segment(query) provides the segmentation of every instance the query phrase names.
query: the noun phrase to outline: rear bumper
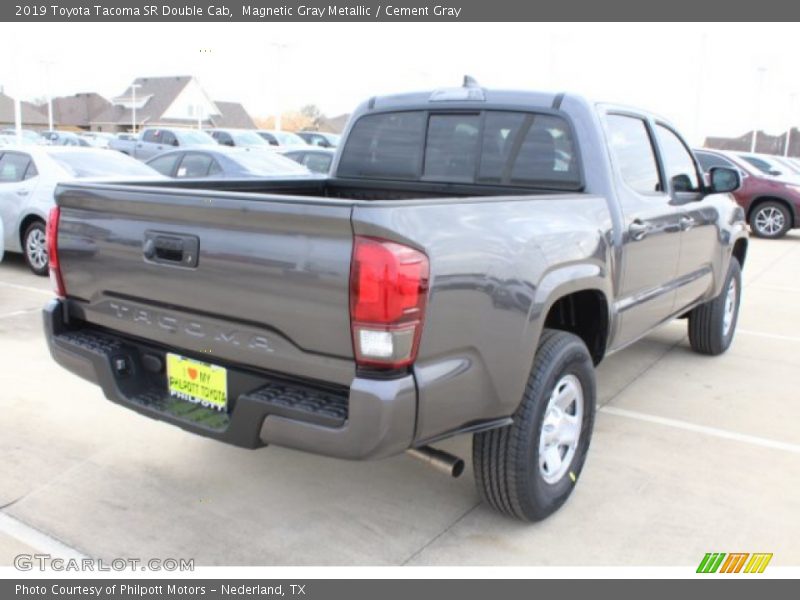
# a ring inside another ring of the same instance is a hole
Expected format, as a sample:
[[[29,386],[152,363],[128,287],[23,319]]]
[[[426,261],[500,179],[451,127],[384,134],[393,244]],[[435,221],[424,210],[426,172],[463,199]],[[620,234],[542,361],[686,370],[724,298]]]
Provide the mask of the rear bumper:
[[[96,328],[81,322],[69,322],[64,303],[54,299],[44,308],[44,326],[51,355],[58,364],[79,376],[100,386],[105,396],[110,400],[147,416],[176,425],[188,431],[241,447],[252,448],[273,444],[328,456],[350,459],[367,459],[384,457],[402,452],[412,445],[416,418],[416,389],[412,374],[391,381],[355,378],[349,388],[330,388],[309,382],[283,379],[270,374],[239,369],[234,365],[225,365],[229,373],[229,412],[225,414],[170,398],[166,390],[166,378],[162,368],[164,353],[172,350]],[[208,357],[194,357],[204,361]]]

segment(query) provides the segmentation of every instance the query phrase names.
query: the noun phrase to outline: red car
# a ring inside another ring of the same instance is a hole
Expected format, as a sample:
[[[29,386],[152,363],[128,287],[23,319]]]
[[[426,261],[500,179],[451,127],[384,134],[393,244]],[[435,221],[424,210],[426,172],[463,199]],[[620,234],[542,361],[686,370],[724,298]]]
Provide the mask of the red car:
[[[800,227],[800,181],[781,175],[769,175],[761,171],[754,165],[733,153],[718,150],[700,149],[693,152],[704,171],[708,171],[711,167],[720,166],[737,168],[742,174],[742,184],[739,190],[733,193],[737,202],[745,210],[747,221],[754,235],[758,237],[775,239],[782,237],[792,228]]]

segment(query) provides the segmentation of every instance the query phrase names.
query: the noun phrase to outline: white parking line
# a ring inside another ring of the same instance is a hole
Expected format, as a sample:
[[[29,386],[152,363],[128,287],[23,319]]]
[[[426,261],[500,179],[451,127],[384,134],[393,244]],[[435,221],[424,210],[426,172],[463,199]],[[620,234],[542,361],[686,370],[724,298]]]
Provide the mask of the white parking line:
[[[38,530],[33,528],[10,516],[0,511],[0,532],[10,536],[22,543],[33,548],[38,551],[59,558],[80,560],[87,557],[74,549]]]
[[[35,293],[46,295],[50,297],[54,296],[54,292],[44,289],[38,288],[16,284],[5,282],[0,281],[0,286],[3,286]]]
[[[612,415],[671,427],[749,444],[793,453],[800,454],[800,445],[784,442],[769,439],[711,427],[699,425],[680,420],[652,415],[606,405],[599,409],[601,412]]]
[[[740,334],[755,336],[786,341],[800,342],[800,337],[792,336],[788,336],[777,334],[766,333],[753,331],[749,330],[737,329],[737,333]]]

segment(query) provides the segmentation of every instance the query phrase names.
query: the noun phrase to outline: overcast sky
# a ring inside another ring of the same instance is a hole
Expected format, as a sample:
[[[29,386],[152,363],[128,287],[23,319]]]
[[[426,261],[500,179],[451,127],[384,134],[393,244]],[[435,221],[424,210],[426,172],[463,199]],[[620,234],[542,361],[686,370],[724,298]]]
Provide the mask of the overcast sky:
[[[0,83],[8,93],[19,92],[24,100],[46,95],[43,61],[51,61],[50,87],[54,96],[94,90],[107,97],[117,96],[137,76],[195,75],[215,100],[242,101],[252,116],[267,116],[281,106],[289,109],[315,102],[329,117],[349,111],[361,100],[379,94],[458,85],[464,73],[472,74],[483,86],[578,92],[592,98],[640,106],[660,113],[672,121],[695,143],[707,135],[738,135],[752,128],[759,113],[758,125],[775,134],[800,122],[800,96],[791,107],[791,95],[800,91],[799,24],[667,24],[271,23],[224,24],[124,23],[0,24]],[[274,44],[287,44],[281,51]]]

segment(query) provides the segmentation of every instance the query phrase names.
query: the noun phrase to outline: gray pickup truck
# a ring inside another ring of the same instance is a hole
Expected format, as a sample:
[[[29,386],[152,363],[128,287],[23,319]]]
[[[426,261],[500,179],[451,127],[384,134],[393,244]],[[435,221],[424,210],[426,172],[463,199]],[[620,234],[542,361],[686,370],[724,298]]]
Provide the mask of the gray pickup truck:
[[[175,149],[176,147],[189,148],[194,147],[209,146],[213,147],[217,146],[216,140],[207,133],[196,129],[173,127],[164,128],[158,127],[150,127],[143,129],[136,139],[131,140],[118,138],[110,141],[108,147],[143,161],[154,157],[166,151]]]
[[[45,326],[53,358],[67,369],[99,385],[108,399],[141,413],[218,440],[250,448],[273,444],[344,459],[381,458],[407,451],[457,475],[464,461],[429,444],[460,434],[472,433],[474,477],[485,500],[499,511],[524,520],[541,520],[565,503],[581,473],[591,438],[596,404],[595,364],[671,319],[687,318],[691,347],[711,356],[727,350],[736,326],[747,243],[744,215],[729,195],[740,183],[738,171],[719,167],[704,177],[686,143],[666,121],[640,110],[590,102],[576,95],[486,90],[467,80],[462,88],[371,98],[354,112],[328,178],[284,181],[183,181],[136,184],[61,184],[50,223],[50,263],[58,297],[45,308]]]

